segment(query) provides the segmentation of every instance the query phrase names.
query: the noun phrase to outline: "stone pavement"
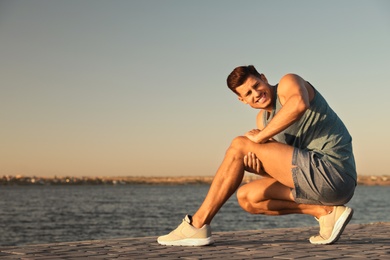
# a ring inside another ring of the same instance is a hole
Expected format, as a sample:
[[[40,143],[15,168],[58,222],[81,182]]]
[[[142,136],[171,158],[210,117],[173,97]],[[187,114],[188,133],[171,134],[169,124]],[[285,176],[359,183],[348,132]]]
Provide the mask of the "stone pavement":
[[[307,239],[318,232],[318,227],[302,228],[274,229],[229,232],[218,232],[213,235],[216,244],[203,247],[169,247],[158,245],[155,237],[131,238],[73,242],[7,247],[0,247],[0,259],[83,259],[87,258],[94,259],[213,259],[344,259],[390,259],[390,222],[359,225],[355,224],[348,225],[339,241],[332,245],[311,245]]]

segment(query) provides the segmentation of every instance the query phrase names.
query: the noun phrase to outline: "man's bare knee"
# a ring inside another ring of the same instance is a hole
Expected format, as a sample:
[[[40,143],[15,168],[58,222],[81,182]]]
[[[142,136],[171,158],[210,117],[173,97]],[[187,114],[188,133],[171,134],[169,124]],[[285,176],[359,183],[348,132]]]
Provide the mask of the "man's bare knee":
[[[253,214],[264,214],[266,211],[266,204],[261,201],[252,201],[250,197],[250,192],[245,185],[238,189],[236,194],[238,202],[241,208],[247,212]],[[256,208],[255,209],[254,204],[256,204]]]
[[[247,193],[247,191],[242,187],[238,189],[236,195],[238,202],[241,208],[248,212],[250,212],[250,204],[248,200]]]
[[[238,149],[240,149],[244,147],[245,147],[248,142],[251,142],[247,137],[243,136],[239,136],[235,138],[234,138],[231,143],[231,147]]]
[[[231,144],[226,153],[228,155],[230,155],[236,157],[243,158],[244,154],[245,156],[246,154],[244,150],[245,149],[248,142],[250,142],[251,141],[244,136],[238,136],[232,140]]]

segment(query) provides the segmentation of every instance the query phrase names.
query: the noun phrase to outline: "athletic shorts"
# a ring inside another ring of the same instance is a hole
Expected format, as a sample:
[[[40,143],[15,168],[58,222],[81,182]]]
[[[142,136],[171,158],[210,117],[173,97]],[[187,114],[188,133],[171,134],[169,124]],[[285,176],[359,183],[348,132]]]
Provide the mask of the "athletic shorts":
[[[340,173],[331,163],[320,158],[315,152],[294,148],[292,162],[293,166],[292,171],[292,175],[295,187],[292,191],[295,201],[300,204],[332,205],[333,206],[346,204],[353,196],[356,185],[356,181],[349,175]]]

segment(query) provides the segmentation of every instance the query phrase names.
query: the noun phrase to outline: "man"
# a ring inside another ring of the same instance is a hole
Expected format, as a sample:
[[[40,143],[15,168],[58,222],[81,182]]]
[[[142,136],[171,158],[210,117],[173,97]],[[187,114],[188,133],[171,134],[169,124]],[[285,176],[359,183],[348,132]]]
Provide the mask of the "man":
[[[277,215],[292,214],[307,214],[313,216],[319,221],[320,229],[319,235],[310,237],[311,244],[331,244],[337,241],[353,214],[353,209],[343,206],[352,198],[356,184],[356,169],[352,149],[352,139],[343,123],[321,95],[313,86],[298,75],[290,74],[284,75],[276,86],[270,85],[264,74],[260,74],[253,66],[242,66],[234,69],[227,79],[228,87],[237,94],[239,100],[255,109],[260,109],[257,118],[257,128],[233,140],[214,178],[204,202],[193,216],[187,215],[177,229],[166,235],[158,238],[158,243],[165,245],[196,246],[212,244],[210,223],[221,207],[236,190],[239,204],[246,211],[253,214]],[[240,187],[245,170],[264,176],[264,177]]]

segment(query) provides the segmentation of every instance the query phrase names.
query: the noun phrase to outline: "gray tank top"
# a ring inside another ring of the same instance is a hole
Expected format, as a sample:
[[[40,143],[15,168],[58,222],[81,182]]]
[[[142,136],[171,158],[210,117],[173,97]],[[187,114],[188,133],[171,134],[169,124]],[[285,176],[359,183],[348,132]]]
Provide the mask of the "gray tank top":
[[[330,107],[326,101],[318,91],[313,87],[315,94],[314,99],[310,102],[310,106],[301,118],[286,129],[273,137],[276,141],[290,145],[300,149],[313,151],[321,158],[330,162],[340,173],[344,173],[357,180],[356,167],[352,147],[352,138],[344,124],[334,111]],[[274,116],[282,108],[277,92],[277,85],[274,90],[276,98],[274,102],[274,108],[271,113],[267,112],[263,113],[263,124],[265,127]]]

